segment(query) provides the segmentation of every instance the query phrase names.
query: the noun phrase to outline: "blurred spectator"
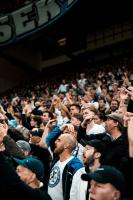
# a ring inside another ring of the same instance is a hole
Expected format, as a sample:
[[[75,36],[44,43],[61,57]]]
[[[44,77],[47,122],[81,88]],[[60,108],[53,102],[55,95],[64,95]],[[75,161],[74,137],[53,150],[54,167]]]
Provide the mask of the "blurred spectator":
[[[101,166],[101,167],[96,169],[94,172],[90,172],[89,174],[84,174],[82,175],[82,179],[85,181],[90,181],[89,197],[88,200],[90,199],[94,199],[101,200],[99,199],[114,200],[120,200],[123,195],[125,191],[126,185],[125,180],[123,175],[120,171],[115,168],[111,166]]]
[[[23,151],[25,156],[29,156],[31,151],[31,148],[29,143],[23,140],[18,140],[16,143],[18,147],[20,147],[22,151]]]

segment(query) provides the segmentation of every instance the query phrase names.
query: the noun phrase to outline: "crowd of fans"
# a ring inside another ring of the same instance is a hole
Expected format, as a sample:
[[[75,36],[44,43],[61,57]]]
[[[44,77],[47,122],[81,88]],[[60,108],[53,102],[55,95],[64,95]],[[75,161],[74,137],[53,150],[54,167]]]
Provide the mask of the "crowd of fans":
[[[111,66],[110,65],[100,68],[86,68],[79,72],[73,73],[60,74],[55,77],[50,76],[38,81],[33,82],[20,88],[16,88],[9,93],[0,97],[0,190],[4,197],[8,195],[14,199],[22,198],[35,199],[72,200],[108,200],[133,199],[132,188],[131,182],[133,177],[132,166],[133,168],[133,136],[132,132],[133,128],[133,73],[132,68],[126,66]]]

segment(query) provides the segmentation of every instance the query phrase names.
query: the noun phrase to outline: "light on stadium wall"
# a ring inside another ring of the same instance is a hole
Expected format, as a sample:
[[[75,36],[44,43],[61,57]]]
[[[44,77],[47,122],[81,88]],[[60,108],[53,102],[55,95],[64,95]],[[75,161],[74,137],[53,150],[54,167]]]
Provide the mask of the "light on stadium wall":
[[[67,42],[66,38],[62,38],[57,41],[57,42],[59,46],[65,46],[66,44],[66,40]]]

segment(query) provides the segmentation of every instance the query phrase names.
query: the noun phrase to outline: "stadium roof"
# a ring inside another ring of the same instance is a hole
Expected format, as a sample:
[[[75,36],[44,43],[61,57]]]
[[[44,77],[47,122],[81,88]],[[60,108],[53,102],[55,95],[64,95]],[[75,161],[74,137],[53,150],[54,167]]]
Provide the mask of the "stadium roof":
[[[39,31],[15,43],[8,45],[1,49],[1,57],[2,57],[19,66],[25,67],[32,67],[41,70],[41,68],[72,60],[84,54],[85,55],[88,50],[87,45],[88,34],[92,34],[97,30],[102,30],[103,28],[107,28],[115,24],[122,23],[128,20],[132,20],[132,12],[130,12],[130,5],[127,3],[125,4],[121,2],[121,5],[117,6],[113,1],[108,1],[103,3],[100,1],[92,0],[94,1],[84,0],[79,0],[70,10],[57,20],[52,23]],[[0,4],[4,6],[9,5],[16,5],[14,4],[10,4],[11,0],[3,0]],[[11,9],[7,12],[17,9],[14,7],[7,7]],[[25,0],[20,0],[20,4],[24,4]],[[6,7],[0,12],[6,13]],[[16,0],[12,0],[14,2]]]

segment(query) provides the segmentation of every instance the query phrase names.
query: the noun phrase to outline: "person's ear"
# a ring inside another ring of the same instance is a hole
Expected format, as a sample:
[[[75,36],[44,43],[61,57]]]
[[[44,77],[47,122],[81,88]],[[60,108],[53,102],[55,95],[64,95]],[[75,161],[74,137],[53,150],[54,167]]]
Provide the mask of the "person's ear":
[[[114,200],[116,200],[120,199],[121,194],[120,191],[116,190],[115,189],[114,193],[113,197],[114,195]]]
[[[118,126],[118,122],[114,120],[114,126],[117,127]]]
[[[118,124],[120,123],[116,122],[116,126],[118,126]]]
[[[70,145],[68,144],[64,144],[64,149],[69,149]]]
[[[101,153],[99,152],[95,152],[95,158],[100,158],[101,157]]]

